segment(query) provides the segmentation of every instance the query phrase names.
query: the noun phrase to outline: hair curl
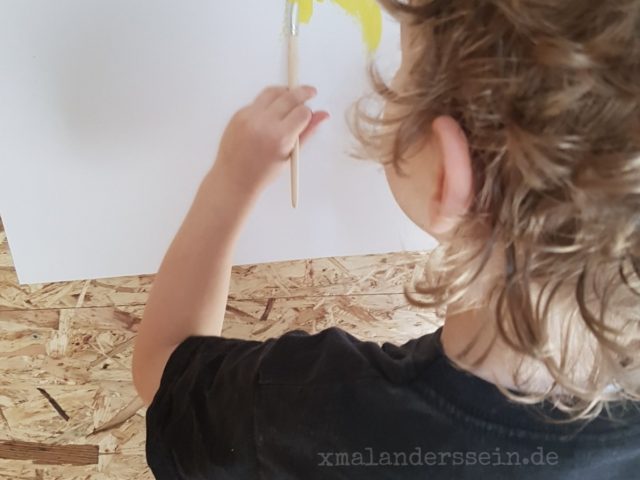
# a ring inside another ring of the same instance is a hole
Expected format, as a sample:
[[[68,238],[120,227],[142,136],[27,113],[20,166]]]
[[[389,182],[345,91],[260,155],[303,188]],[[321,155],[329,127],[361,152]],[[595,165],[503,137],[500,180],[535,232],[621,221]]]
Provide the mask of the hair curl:
[[[490,303],[495,314],[497,336],[515,352],[542,362],[555,380],[553,388],[538,396],[507,394],[519,400],[533,402],[552,398],[557,406],[571,413],[571,419],[595,417],[612,400],[627,399],[640,400],[640,313],[640,0],[607,2],[579,0],[413,0],[410,4],[395,0],[379,0],[411,32],[414,60],[400,85],[388,85],[374,67],[371,71],[375,90],[387,106],[393,106],[393,117],[372,114],[359,103],[354,130],[366,148],[399,172],[406,152],[422,139],[435,118],[447,114],[457,120],[468,137],[473,165],[475,192],[474,203],[456,231],[457,241],[445,245],[435,284],[424,279],[412,286],[423,298],[417,299],[405,286],[405,294],[412,305],[443,308],[461,300],[494,255],[504,251],[505,272],[493,285]],[[550,353],[552,313],[556,305],[571,298],[576,320],[565,324],[561,356]],[[569,352],[575,338],[585,338],[593,360],[586,374],[578,376]]]

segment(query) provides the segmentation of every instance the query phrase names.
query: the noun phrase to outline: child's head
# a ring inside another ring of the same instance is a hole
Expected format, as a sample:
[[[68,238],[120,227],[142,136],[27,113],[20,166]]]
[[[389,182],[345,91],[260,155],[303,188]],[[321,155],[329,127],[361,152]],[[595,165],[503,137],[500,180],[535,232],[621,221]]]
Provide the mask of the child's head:
[[[387,167],[388,180],[399,204],[416,223],[442,241],[445,252],[436,285],[421,282],[413,286],[427,298],[413,303],[437,307],[486,303],[492,309],[500,339],[517,352],[542,360],[564,391],[573,392],[577,407],[601,406],[606,386],[613,383],[622,388],[623,396],[639,399],[640,327],[640,51],[640,0],[411,0],[379,0],[403,25],[403,65],[390,87],[374,74],[376,86],[386,105],[384,118],[372,119],[361,113],[359,126],[364,145],[374,148]],[[571,359],[563,342],[574,343],[577,337],[590,353]],[[575,358],[591,358],[587,374],[576,377]],[[561,356],[548,353],[559,346]],[[372,120],[375,130],[366,129]]]

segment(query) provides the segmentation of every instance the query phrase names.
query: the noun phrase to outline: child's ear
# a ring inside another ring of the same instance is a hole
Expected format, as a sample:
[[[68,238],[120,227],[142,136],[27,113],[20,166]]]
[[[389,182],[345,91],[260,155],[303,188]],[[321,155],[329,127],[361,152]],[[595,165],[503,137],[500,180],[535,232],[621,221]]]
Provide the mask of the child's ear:
[[[438,156],[441,161],[441,170],[440,183],[436,197],[430,226],[435,234],[445,234],[453,229],[462,215],[466,214],[472,202],[474,191],[471,158],[467,138],[457,122],[449,116],[440,116],[433,121],[432,132],[435,146],[438,150]]]

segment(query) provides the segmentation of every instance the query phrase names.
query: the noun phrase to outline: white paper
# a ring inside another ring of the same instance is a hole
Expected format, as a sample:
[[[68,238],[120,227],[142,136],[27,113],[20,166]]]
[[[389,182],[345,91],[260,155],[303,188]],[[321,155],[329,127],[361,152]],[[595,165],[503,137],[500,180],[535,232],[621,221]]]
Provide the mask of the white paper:
[[[213,162],[220,136],[230,116],[267,85],[286,82],[285,38],[283,34],[284,0],[213,1],[67,0],[0,0],[0,157],[1,167],[0,208],[20,282],[34,283],[154,273],[190,205],[200,181]],[[301,152],[299,209],[291,209],[289,171],[264,192],[241,235],[234,262],[240,264],[432,248],[436,243],[412,224],[395,204],[379,164],[352,159],[347,154],[354,145],[344,118],[347,108],[367,90],[366,56],[359,25],[331,2],[316,2],[313,20],[300,31],[300,80],[317,86],[320,93],[311,106],[329,110],[333,117]],[[400,35],[397,26],[386,17],[382,44],[378,52],[384,64],[397,65]]]

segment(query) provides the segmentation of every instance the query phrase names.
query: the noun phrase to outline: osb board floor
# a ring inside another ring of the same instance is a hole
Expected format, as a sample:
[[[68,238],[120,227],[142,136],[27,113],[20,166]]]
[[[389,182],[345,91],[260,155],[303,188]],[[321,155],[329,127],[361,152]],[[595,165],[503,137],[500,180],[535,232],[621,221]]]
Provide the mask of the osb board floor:
[[[132,345],[153,278],[148,276],[24,286],[18,285],[5,235],[0,221],[0,479],[72,480],[77,479],[152,479],[144,458],[145,412],[133,389],[130,372]],[[234,268],[223,335],[238,338],[266,339],[296,328],[314,333],[331,326],[338,326],[363,339],[399,343],[434,330],[437,323],[434,313],[409,306],[403,294],[403,286],[421,275],[429,253],[417,252],[288,262]]]

